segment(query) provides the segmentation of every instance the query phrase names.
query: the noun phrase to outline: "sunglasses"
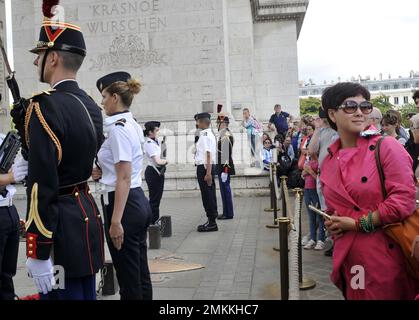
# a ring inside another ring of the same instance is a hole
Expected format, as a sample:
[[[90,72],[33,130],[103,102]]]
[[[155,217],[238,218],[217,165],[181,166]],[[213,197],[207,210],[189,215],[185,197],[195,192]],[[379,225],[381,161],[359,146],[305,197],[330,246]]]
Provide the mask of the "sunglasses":
[[[368,101],[364,101],[359,104],[355,101],[351,100],[347,100],[340,106],[336,108],[338,109],[342,109],[345,113],[350,114],[354,114],[357,110],[359,106],[359,108],[363,114],[369,114],[373,111],[373,107],[372,103]]]

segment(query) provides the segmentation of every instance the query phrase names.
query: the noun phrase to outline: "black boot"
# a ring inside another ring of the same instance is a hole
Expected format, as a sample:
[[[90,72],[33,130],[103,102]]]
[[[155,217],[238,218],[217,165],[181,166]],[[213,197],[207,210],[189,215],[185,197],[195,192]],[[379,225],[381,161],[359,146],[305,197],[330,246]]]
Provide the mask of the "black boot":
[[[218,231],[218,227],[216,223],[217,222],[213,222],[207,221],[205,224],[201,225],[198,226],[197,229],[198,232],[209,232]]]

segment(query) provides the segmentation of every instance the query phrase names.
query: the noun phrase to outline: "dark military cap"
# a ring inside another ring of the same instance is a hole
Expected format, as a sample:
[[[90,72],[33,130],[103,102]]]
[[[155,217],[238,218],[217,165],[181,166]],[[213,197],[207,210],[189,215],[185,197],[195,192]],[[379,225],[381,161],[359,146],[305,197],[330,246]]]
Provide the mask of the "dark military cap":
[[[99,79],[98,79],[96,84],[99,91],[100,92],[101,92],[106,88],[112,84],[119,81],[126,82],[132,77],[129,73],[120,71],[122,72],[116,72],[106,75]]]
[[[206,118],[211,119],[211,115],[209,113],[205,112],[201,113],[199,113],[194,116],[195,120],[204,119]]]
[[[29,51],[36,54],[43,50],[55,50],[71,52],[82,56],[86,56],[86,47],[83,35],[80,28],[75,25],[67,23],[48,20],[44,20],[42,24],[38,41],[36,47]]]
[[[327,114],[325,110],[321,107],[319,109],[319,118],[324,119],[328,118],[327,117]]]
[[[145,126],[146,129],[153,129],[157,127],[158,128],[160,128],[161,123],[157,121],[148,121],[150,122],[146,122],[144,126]]]

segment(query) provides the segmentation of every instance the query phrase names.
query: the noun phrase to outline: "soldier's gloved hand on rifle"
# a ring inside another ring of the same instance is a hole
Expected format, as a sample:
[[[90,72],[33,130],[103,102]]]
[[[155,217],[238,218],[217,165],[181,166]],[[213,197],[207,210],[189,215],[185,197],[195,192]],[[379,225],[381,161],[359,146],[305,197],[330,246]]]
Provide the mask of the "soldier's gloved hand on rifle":
[[[21,138],[22,145],[25,146],[25,131],[24,124],[26,111],[29,105],[30,101],[22,98],[21,99],[18,104],[14,104],[12,109],[10,113],[13,122],[18,133]]]
[[[11,170],[12,170],[14,182],[19,182],[25,179],[25,178],[28,174],[28,162],[22,158],[20,158],[14,163]]]
[[[33,278],[38,291],[39,292],[44,294],[48,294],[48,292],[52,291],[53,287],[56,283],[53,273],[53,267],[52,262],[50,257],[48,260],[41,260],[30,258],[28,258],[26,262],[26,266],[28,273],[29,277]]]

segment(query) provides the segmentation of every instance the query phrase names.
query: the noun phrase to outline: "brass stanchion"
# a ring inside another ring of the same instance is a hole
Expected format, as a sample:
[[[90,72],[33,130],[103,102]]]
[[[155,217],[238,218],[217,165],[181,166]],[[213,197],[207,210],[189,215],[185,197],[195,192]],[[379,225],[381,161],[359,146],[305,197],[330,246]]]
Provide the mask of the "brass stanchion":
[[[279,226],[279,234],[280,256],[280,270],[281,300],[289,300],[289,268],[288,245],[288,235],[290,224],[290,219],[286,217],[281,217],[277,219]]]
[[[274,210],[274,189],[273,180],[271,174],[272,176],[272,162],[270,165],[270,181],[269,185],[270,191],[270,207],[263,210],[266,212],[273,212]]]
[[[266,225],[266,227],[271,229],[275,229],[279,228],[278,222],[277,221],[278,213],[278,209],[277,205],[278,203],[276,195],[277,181],[275,178],[276,176],[276,163],[271,163],[272,173],[272,177],[271,181],[272,185],[272,189],[273,193],[272,198],[274,199],[273,204],[273,211],[274,221],[272,225]]]
[[[296,194],[296,199],[298,200],[299,206],[299,224],[300,224],[298,240],[298,263],[300,290],[307,290],[312,289],[316,286],[316,282],[312,279],[303,276],[302,257],[302,243],[301,245],[302,237],[302,231],[301,216],[303,197],[304,191],[300,188],[293,189],[293,190]]]

